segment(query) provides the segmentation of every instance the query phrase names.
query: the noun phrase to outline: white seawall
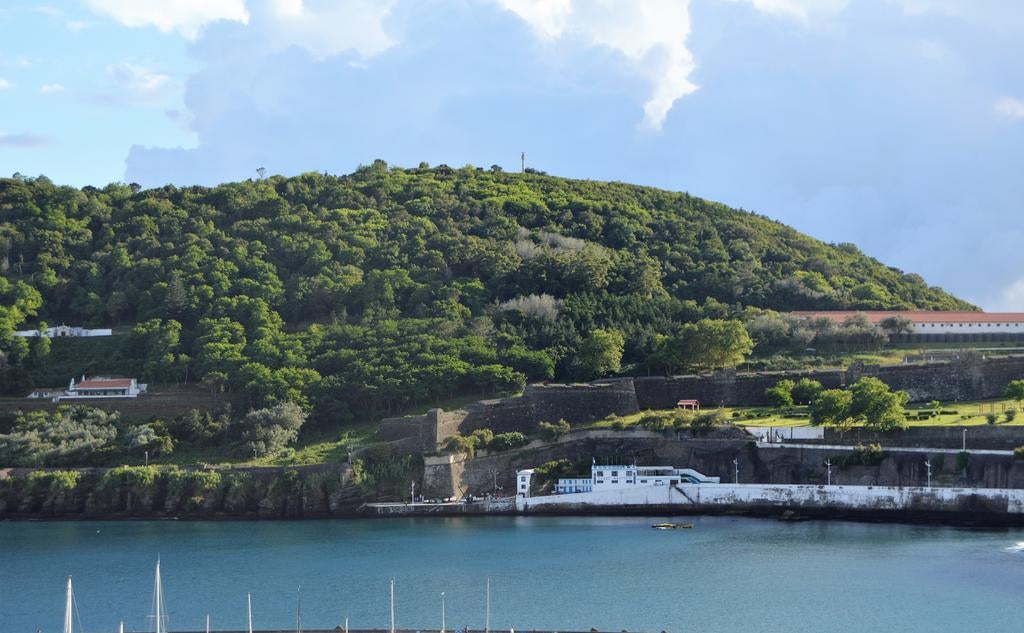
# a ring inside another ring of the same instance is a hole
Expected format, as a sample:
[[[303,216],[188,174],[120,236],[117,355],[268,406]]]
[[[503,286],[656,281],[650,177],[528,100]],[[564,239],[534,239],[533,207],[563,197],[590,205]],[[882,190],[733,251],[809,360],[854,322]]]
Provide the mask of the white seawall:
[[[716,511],[763,509],[822,511],[898,512],[1002,515],[1013,515],[1024,521],[1024,490],[1014,489],[860,486],[729,484],[680,484],[675,486],[652,486],[582,493],[516,498],[516,509],[521,512],[597,511],[606,510],[639,511],[645,510]]]

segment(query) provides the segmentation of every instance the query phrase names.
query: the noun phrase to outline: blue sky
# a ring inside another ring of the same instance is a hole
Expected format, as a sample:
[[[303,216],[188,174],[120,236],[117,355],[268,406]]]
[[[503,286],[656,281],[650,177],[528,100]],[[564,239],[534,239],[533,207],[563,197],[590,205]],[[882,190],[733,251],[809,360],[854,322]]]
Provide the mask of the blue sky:
[[[0,173],[44,174],[59,183],[100,185],[120,180],[151,186],[249,179],[260,165],[283,175],[311,170],[345,173],[378,157],[400,166],[427,162],[516,168],[523,149],[530,165],[557,175],[633,182],[684,191],[768,215],[829,242],[849,241],[889,264],[914,272],[990,310],[1024,310],[1024,227],[1020,221],[1024,179],[1024,1],[1008,0],[74,0],[42,3],[12,0],[0,5]]]

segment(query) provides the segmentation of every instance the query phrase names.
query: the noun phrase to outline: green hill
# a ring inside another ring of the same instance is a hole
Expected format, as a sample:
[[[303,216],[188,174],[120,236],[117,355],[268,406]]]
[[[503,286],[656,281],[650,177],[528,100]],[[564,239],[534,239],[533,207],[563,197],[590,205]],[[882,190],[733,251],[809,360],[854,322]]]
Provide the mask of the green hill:
[[[56,186],[45,178],[0,180],[0,346],[3,355],[2,390],[17,395],[38,379],[55,380],[46,345],[10,337],[11,330],[42,322],[135,328],[114,346],[79,346],[78,350],[102,350],[103,360],[57,354],[59,370],[115,367],[154,383],[204,380],[212,392],[226,391],[238,411],[292,399],[322,420],[366,419],[415,404],[467,394],[515,390],[528,379],[587,377],[577,361],[584,338],[596,328],[619,330],[624,340],[623,364],[645,364],[681,325],[703,318],[751,320],[763,309],[963,309],[971,306],[911,275],[879,263],[849,244],[827,245],[770,219],[680,193],[624,184],[562,179],[538,173],[512,174],[469,167],[398,169],[378,161],[345,177],[309,174],[203,187],[144,189],[123,184],[78,189]]]

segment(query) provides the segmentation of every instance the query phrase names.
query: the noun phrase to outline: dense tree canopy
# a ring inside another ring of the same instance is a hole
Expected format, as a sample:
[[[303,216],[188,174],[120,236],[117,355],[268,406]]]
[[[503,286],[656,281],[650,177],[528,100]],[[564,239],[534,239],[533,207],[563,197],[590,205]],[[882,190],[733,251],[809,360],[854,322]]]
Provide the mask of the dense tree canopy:
[[[587,337],[601,331],[622,333],[622,365],[646,364],[663,369],[733,364],[751,349],[741,322],[755,309],[962,309],[967,305],[915,276],[880,264],[849,245],[826,245],[766,218],[679,193],[621,184],[566,180],[536,173],[508,174],[469,168],[397,169],[378,161],[345,177],[309,174],[201,187],[142,189],[123,184],[79,189],[57,186],[44,177],[0,179],[0,388],[21,393],[42,374],[49,351],[10,334],[16,327],[46,322],[126,328],[120,368],[153,382],[197,380],[250,409],[294,402],[319,419],[371,415],[449,395],[516,390],[528,380],[573,377]],[[711,331],[726,343],[693,359],[665,346],[693,339],[695,328]],[[764,333],[781,326],[767,318]]]

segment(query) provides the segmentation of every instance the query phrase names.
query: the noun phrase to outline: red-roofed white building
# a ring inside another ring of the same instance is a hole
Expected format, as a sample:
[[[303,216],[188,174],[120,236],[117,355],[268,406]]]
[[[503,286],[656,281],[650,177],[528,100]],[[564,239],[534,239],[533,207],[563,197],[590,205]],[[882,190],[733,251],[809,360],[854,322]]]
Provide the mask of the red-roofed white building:
[[[984,334],[1015,334],[1024,333],[1024,313],[955,312],[951,311],[839,311],[800,311],[789,313],[794,316],[809,319],[828,318],[840,325],[855,315],[862,315],[877,327],[887,318],[899,316],[907,319],[911,322],[910,333],[917,335],[941,335],[950,334],[961,335]]]
[[[49,398],[55,402],[67,400],[78,400],[108,398],[135,398],[146,391],[146,385],[137,383],[135,378],[117,378],[97,377],[87,378],[83,375],[77,383],[73,377],[66,390],[35,389],[28,397],[33,398]]]

